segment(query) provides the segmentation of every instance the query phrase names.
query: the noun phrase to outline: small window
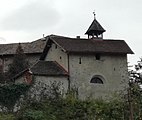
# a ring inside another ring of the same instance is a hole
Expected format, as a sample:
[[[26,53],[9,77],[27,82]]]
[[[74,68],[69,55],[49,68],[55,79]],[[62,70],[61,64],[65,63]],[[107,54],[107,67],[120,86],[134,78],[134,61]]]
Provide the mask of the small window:
[[[96,60],[100,60],[100,56],[101,58],[100,54],[96,54],[96,56],[95,54]]]
[[[95,76],[91,79],[90,83],[103,84],[104,83],[102,78],[104,78],[98,75],[97,75]]]
[[[61,59],[62,59],[61,55],[60,58]]]
[[[79,59],[79,64],[83,63],[82,62],[81,56]]]
[[[55,49],[57,49],[57,45],[55,45]]]
[[[116,70],[114,67],[114,72]]]

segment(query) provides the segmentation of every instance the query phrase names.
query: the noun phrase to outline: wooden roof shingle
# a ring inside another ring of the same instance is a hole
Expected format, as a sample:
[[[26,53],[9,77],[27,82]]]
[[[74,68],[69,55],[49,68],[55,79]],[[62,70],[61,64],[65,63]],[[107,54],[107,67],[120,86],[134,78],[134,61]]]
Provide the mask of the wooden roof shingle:
[[[92,23],[88,29],[85,34],[92,35],[97,35],[97,36],[101,34],[106,31],[95,18]]]
[[[25,54],[35,54],[42,53],[44,48],[46,44],[46,40],[39,39],[39,40],[34,41],[32,42],[20,43],[22,47],[22,49],[23,49]],[[18,46],[19,43],[14,43],[10,44],[0,44],[0,55],[14,55]]]
[[[118,40],[102,39],[83,39],[71,38],[56,36],[51,36],[50,39],[56,44],[62,48],[65,52],[70,53],[89,53],[87,54],[92,53],[104,53],[121,54],[133,54],[133,52],[124,40]]]

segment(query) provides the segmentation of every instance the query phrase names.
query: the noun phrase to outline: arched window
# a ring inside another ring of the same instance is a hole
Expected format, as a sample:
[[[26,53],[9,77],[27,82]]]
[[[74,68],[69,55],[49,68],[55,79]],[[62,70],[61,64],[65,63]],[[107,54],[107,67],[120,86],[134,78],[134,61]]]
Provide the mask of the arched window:
[[[98,75],[95,76],[91,79],[90,83],[103,84],[104,82],[103,81],[103,77]]]

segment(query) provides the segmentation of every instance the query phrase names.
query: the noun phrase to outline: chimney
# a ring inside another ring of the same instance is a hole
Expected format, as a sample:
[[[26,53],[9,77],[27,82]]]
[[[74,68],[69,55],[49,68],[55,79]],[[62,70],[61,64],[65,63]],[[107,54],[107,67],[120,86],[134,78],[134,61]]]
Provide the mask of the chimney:
[[[76,36],[77,39],[80,39],[80,36]]]

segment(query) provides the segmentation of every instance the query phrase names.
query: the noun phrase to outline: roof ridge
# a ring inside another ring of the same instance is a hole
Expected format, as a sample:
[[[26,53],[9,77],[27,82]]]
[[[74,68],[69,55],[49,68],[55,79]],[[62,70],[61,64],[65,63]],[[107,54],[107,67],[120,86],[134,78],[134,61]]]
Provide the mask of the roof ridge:
[[[32,42],[20,42],[18,43],[12,43],[0,44],[1,45],[15,45],[20,43],[21,44],[27,44]]]

